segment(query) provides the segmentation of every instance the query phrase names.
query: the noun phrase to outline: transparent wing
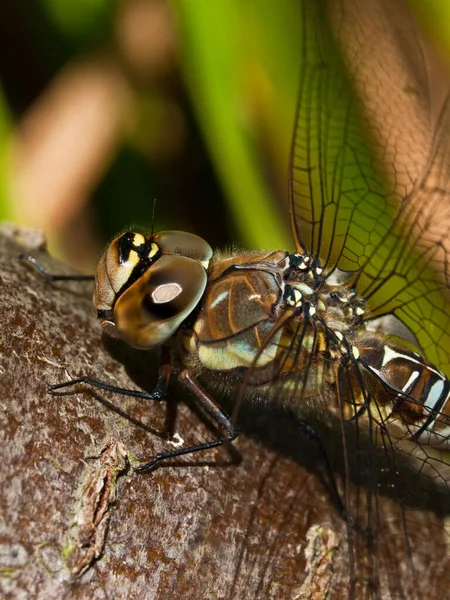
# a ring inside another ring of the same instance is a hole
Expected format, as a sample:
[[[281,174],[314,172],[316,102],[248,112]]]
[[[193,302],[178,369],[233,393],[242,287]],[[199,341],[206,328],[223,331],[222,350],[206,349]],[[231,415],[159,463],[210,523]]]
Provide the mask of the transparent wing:
[[[291,161],[291,215],[296,244],[320,259],[326,268],[358,273],[355,283],[356,290],[368,300],[372,318],[393,312],[410,328],[427,357],[449,375],[450,307],[448,293],[449,278],[447,254],[443,241],[443,218],[447,220],[449,170],[448,143],[449,110],[446,105],[438,124],[441,133],[434,139],[424,60],[410,18],[398,2],[350,0],[343,2],[321,2],[306,0],[302,3],[303,14],[301,83]]]
[[[270,325],[269,334],[254,361],[253,367],[264,349],[277,343],[278,365],[263,380],[271,379],[270,398],[276,405],[288,407],[299,418],[306,421],[318,433],[333,472],[341,501],[334,504],[337,512],[343,503],[347,522],[347,541],[344,534],[340,537],[342,555],[348,574],[348,596],[331,588],[329,598],[405,599],[445,598],[450,584],[450,553],[448,517],[450,513],[450,466],[445,452],[411,440],[412,433],[402,422],[395,424],[403,434],[394,437],[392,423],[388,427],[380,400],[382,393],[392,405],[390,413],[398,402],[398,391],[380,384],[355,358],[343,359],[338,365],[325,361],[318,367],[318,362],[331,351],[332,337],[327,336],[327,331],[317,320],[296,318],[294,313],[287,313],[276,326]],[[334,486],[329,483],[323,457],[317,452],[317,468],[329,485],[328,491],[332,499]],[[247,371],[245,385],[261,384],[261,380],[254,369]],[[323,389],[323,381],[335,381],[330,388]]]
[[[450,319],[448,226],[450,222],[450,100],[445,101],[438,119],[440,102],[430,103],[424,56],[404,4],[393,0],[303,0],[301,81],[291,159],[291,219],[297,248],[318,257],[329,274],[336,269],[354,274],[349,281],[367,301],[371,318],[394,313],[410,328],[427,358],[450,376]],[[356,363],[341,368],[336,378],[337,404],[358,403],[362,392],[366,400],[351,422],[342,419],[320,433],[329,443],[328,454],[333,457],[348,516],[357,526],[348,528],[352,589],[351,598],[445,598],[450,580],[448,529],[446,521],[450,512],[450,462],[448,454],[426,445],[392,437],[378,410],[376,385],[362,373],[361,367]],[[304,377],[298,380],[298,406],[306,404],[301,391],[308,388]],[[334,394],[325,399],[332,404]],[[280,398],[286,393],[279,387]]]
[[[446,101],[443,109],[433,150],[422,181],[415,187],[403,204],[392,226],[359,275],[356,286],[358,292],[368,300],[373,315],[377,316],[392,312],[400,318],[415,335],[427,358],[449,376],[450,372],[450,283],[448,230],[450,223],[450,102]]]
[[[387,598],[445,598],[450,580],[450,564],[447,516],[450,510],[450,467],[444,452],[410,441],[410,435],[405,432],[404,439],[393,437],[385,423],[377,401],[378,393],[391,394],[393,407],[398,400],[397,393],[391,389],[378,390],[375,382],[367,378],[358,363],[351,365],[341,365],[337,381],[337,392],[342,412],[345,406],[354,403],[356,415],[352,422],[341,421],[342,433],[345,438],[344,451],[345,476],[344,486],[348,514],[355,520],[355,526],[348,529],[353,556],[354,579],[358,581],[360,596],[356,590],[354,597]],[[360,391],[364,394],[365,410],[361,412]],[[436,564],[436,556],[440,556],[440,565]],[[362,383],[355,387],[357,379]]]
[[[301,77],[296,126],[291,159],[291,204],[292,224],[298,247],[306,249],[329,266],[336,265],[344,271],[356,271],[363,267],[377,243],[384,235],[398,209],[398,200],[406,195],[413,186],[427,159],[430,144],[428,100],[422,90],[426,88],[426,79],[422,67],[412,74],[399,51],[400,40],[395,36],[393,22],[410,23],[406,15],[391,16],[386,18],[378,2],[349,0],[344,3],[304,0],[302,4],[303,14]],[[422,58],[418,44],[410,43],[412,63],[422,66]],[[413,37],[405,30],[403,38],[407,40]],[[403,24],[403,30],[412,29]]]

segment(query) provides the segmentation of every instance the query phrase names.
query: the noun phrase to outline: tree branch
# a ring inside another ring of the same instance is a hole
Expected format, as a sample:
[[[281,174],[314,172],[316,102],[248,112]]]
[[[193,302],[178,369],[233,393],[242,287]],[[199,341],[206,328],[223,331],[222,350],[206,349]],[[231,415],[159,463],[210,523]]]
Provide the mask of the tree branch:
[[[151,389],[156,377],[155,360],[149,353],[134,352],[104,339],[92,310],[90,285],[49,284],[41,275],[16,259],[25,248],[17,243],[18,236],[27,240],[28,250],[52,272],[71,273],[39,249],[43,240],[26,232],[9,232],[0,237],[1,372],[2,422],[2,569],[1,588],[4,596],[17,597],[21,594],[36,598],[92,598],[100,591],[109,598],[292,598],[300,590],[306,599],[313,588],[346,585],[347,575],[333,558],[345,535],[345,524],[335,509],[328,490],[320,479],[274,449],[283,423],[274,428],[263,415],[251,417],[250,436],[242,436],[235,445],[243,460],[238,464],[226,450],[186,458],[182,465],[167,466],[146,474],[134,474],[129,461],[149,458],[168,445],[158,432],[164,431],[166,405],[150,404],[131,398],[113,397],[84,388],[60,397],[47,394],[47,385],[83,375],[93,376],[118,386]],[[186,442],[213,435],[196,413],[183,403],[177,412],[175,430]],[[327,550],[328,564],[305,553],[307,531]],[[310,572],[305,583],[306,561]]]

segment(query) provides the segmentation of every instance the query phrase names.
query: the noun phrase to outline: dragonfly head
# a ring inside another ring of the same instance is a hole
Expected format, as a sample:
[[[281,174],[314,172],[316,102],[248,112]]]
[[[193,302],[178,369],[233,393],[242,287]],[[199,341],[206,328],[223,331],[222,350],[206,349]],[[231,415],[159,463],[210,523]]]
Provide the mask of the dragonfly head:
[[[121,338],[133,347],[146,349],[160,345],[167,341],[195,308],[203,294],[207,283],[207,268],[212,255],[212,249],[203,239],[193,234],[177,231],[166,231],[156,234],[144,235],[140,233],[127,232],[115,238],[109,245],[100,260],[97,269],[93,303],[103,329],[111,336]]]

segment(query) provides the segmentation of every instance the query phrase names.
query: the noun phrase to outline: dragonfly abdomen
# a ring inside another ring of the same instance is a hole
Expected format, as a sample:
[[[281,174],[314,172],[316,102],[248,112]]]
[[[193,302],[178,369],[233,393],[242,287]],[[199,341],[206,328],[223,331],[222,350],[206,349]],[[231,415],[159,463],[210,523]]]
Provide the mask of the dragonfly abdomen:
[[[398,344],[392,343],[384,343],[361,350],[361,361],[366,372],[370,373],[375,384],[375,390],[371,395],[371,403],[377,406],[371,408],[371,414],[392,430],[395,436],[409,439],[434,446],[447,446],[450,435],[450,382],[445,375],[418,354]]]

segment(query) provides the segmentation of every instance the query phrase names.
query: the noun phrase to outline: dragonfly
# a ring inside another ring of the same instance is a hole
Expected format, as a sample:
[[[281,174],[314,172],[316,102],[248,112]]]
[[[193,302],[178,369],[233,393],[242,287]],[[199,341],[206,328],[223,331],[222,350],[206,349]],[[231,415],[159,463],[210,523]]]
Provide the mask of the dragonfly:
[[[302,15],[300,84],[290,164],[290,211],[295,251],[214,253],[206,241],[193,234],[177,231],[143,234],[126,230],[111,242],[99,262],[95,279],[94,306],[104,332],[138,349],[161,348],[161,362],[154,392],[118,388],[87,376],[50,386],[53,394],[79,383],[156,402],[165,399],[171,375],[177,376],[226,432],[222,438],[164,452],[138,465],[135,470],[146,471],[173,457],[208,450],[234,440],[240,434],[234,420],[223,411],[213,394],[218,386],[231,392],[237,408],[249,398],[258,401],[264,410],[273,405],[286,407],[302,433],[315,439],[330,472],[334,469],[319,431],[308,423],[320,421],[336,437],[343,468],[341,485],[335,487],[336,504],[348,524],[349,579],[348,598],[445,598],[450,578],[449,545],[445,523],[450,511],[450,379],[450,273],[446,223],[450,214],[450,100],[445,101],[433,129],[430,125],[431,103],[426,90],[424,61],[411,20],[401,7],[383,2],[350,0],[325,2],[302,0]],[[69,278],[48,274],[32,257],[26,257],[52,281]]]

